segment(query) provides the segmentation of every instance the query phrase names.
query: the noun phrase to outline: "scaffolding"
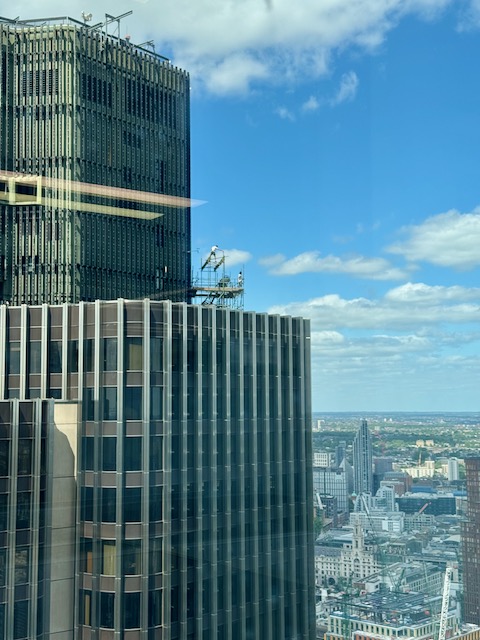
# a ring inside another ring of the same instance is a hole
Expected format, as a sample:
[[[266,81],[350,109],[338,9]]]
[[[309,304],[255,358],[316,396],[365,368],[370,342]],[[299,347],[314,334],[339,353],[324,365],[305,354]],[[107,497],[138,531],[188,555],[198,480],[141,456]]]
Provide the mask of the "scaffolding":
[[[244,278],[243,271],[240,271],[236,277],[232,277],[226,270],[227,254],[216,246],[213,246],[208,255],[203,262],[197,277],[192,279],[192,297],[199,303],[203,305],[215,305],[223,308],[238,309],[243,309],[244,301]]]

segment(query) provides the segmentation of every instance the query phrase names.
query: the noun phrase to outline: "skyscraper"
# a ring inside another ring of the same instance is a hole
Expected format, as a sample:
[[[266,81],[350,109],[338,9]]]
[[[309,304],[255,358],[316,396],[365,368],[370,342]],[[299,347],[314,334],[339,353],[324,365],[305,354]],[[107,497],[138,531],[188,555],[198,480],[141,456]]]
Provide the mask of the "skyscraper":
[[[480,625],[480,619],[480,457],[465,458],[467,494],[467,502],[466,517],[462,525],[463,586],[463,618],[465,622]]]
[[[354,490],[357,495],[367,492],[372,493],[373,489],[372,447],[370,434],[366,420],[362,420],[361,425],[356,434],[353,445],[354,486]]]
[[[151,297],[181,301],[187,300],[190,283],[190,179],[189,74],[171,65],[167,59],[69,19],[62,21],[0,22],[0,217],[0,301],[16,304],[63,303],[84,300]]]
[[[314,607],[309,326],[305,320],[187,304],[189,284],[189,211],[182,199],[189,196],[188,76],[159,57],[69,19],[62,24],[1,24],[1,103],[3,181],[2,206],[2,297],[12,304],[0,306],[0,472],[0,526],[0,573],[4,561],[4,590],[0,594],[0,638],[34,638],[216,640],[314,638]],[[63,538],[70,556],[56,565],[56,541]],[[63,498],[69,505],[53,520],[47,511]],[[158,193],[173,196],[166,209]],[[67,594],[58,612],[60,590]]]

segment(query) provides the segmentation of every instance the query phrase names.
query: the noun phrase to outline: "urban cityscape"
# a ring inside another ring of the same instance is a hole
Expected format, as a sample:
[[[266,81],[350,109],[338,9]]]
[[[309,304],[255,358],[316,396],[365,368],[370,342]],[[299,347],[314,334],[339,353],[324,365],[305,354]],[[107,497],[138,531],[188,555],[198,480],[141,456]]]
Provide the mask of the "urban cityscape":
[[[181,2],[186,16],[198,16],[198,38],[165,11],[166,32],[135,21],[122,0],[114,13],[77,11],[62,16],[53,0],[51,17],[0,16],[0,640],[480,640],[480,415],[477,411],[479,289],[473,281],[436,280],[441,270],[474,271],[480,228],[478,207],[394,224],[384,238],[386,257],[351,254],[340,257],[300,248],[299,241],[313,235],[314,210],[298,215],[298,229],[285,210],[267,224],[256,209],[262,199],[252,176],[250,212],[240,221],[227,211],[216,219],[216,234],[197,211],[217,211],[196,197],[199,177],[206,190],[209,144],[198,145],[198,112],[208,121],[222,99],[237,104],[272,84],[276,102],[295,94],[300,72],[293,58],[303,59],[316,79],[335,73],[333,59],[351,45],[351,66],[357,57],[381,55],[382,43],[398,33],[452,26],[462,43],[480,19],[473,2],[465,1],[462,13],[448,0],[432,8],[429,0],[414,0],[408,8],[394,2],[372,18],[370,0],[353,17],[345,0],[331,0],[343,19],[309,8],[314,39],[299,18],[294,45],[282,0],[246,1],[251,10],[227,45],[218,25],[241,16],[235,2],[225,8],[210,35],[198,11]],[[336,93],[321,98],[312,93],[297,109],[277,102],[270,108],[278,126],[300,127],[299,119],[354,104],[361,83],[356,71],[346,70]],[[333,292],[338,277],[354,275],[371,281],[361,294]],[[441,255],[447,230],[459,243],[444,261],[419,246],[428,236]],[[273,281],[320,273],[323,283],[286,287]],[[298,255],[274,252],[279,227]],[[332,243],[354,243],[344,218]],[[256,23],[267,44],[249,43],[245,33]],[[259,112],[242,116],[260,141]],[[292,198],[291,185],[275,177],[279,198]],[[243,155],[242,140],[231,138],[229,156]],[[245,182],[238,192],[248,192],[248,168],[235,179]],[[210,132],[224,138],[223,121],[217,120]],[[138,0],[139,15],[159,11]],[[475,248],[462,244],[466,223]],[[387,223],[369,220],[369,235]],[[358,238],[368,231],[364,222],[355,224]],[[218,172],[231,161],[217,155]],[[162,52],[150,32],[162,35]],[[252,226],[243,236],[234,225]],[[241,161],[261,153],[250,148]],[[18,9],[33,11],[27,0]]]

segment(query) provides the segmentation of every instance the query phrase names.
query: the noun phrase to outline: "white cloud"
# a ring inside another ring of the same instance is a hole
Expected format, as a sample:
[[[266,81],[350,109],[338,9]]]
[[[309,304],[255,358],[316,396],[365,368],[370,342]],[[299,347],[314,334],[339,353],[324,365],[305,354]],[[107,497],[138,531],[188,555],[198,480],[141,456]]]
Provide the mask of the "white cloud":
[[[272,268],[283,263],[286,259],[284,255],[280,253],[274,255],[265,257],[259,259],[259,263],[263,266],[268,268]]]
[[[268,80],[273,83],[299,81],[307,77],[316,77],[327,72],[329,60],[336,49],[352,46],[370,50],[383,42],[388,32],[407,14],[427,15],[441,11],[454,0],[331,0],[303,0],[297,3],[285,0],[159,0],[155,2],[136,2],[132,16],[122,21],[122,33],[130,32],[133,42],[140,42],[154,38],[160,53],[172,52],[174,61],[191,71],[194,86],[203,86],[216,93],[228,93],[245,91],[260,80]],[[14,13],[22,18],[35,17],[39,14],[39,3],[35,0],[17,0]],[[61,15],[65,13],[65,4],[59,0],[41,0],[41,15]],[[112,4],[104,0],[98,0],[94,8],[94,22],[103,19],[105,12],[112,13]],[[85,7],[83,0],[70,0],[68,4],[69,15],[80,20],[81,12]],[[127,0],[117,0],[114,13],[118,15],[132,8],[132,3]]]
[[[318,110],[320,106],[320,104],[318,100],[315,96],[310,96],[308,100],[302,104],[302,111],[307,112],[312,112]]]
[[[339,88],[335,96],[330,101],[330,106],[335,106],[345,102],[352,101],[355,97],[358,89],[359,83],[358,77],[354,71],[350,71],[342,75]]]
[[[382,298],[373,300],[365,298],[345,299],[336,294],[331,294],[301,302],[296,302],[271,308],[269,312],[310,318],[315,331],[337,331],[341,328],[360,330],[400,330],[405,331],[413,329],[418,332],[421,328],[443,325],[477,323],[480,316],[480,288],[474,289],[458,287],[431,287],[421,283],[417,288],[413,285],[392,289]]]
[[[294,275],[311,272],[336,273],[350,275],[355,277],[376,280],[400,280],[408,277],[408,272],[393,266],[386,260],[382,258],[370,258],[362,256],[356,256],[343,258],[331,255],[322,258],[318,251],[303,252],[291,259],[286,259],[282,256],[278,255],[271,258],[263,258],[262,264],[268,267],[271,274],[276,275]]]
[[[462,270],[468,270],[480,265],[480,208],[476,208],[473,212],[463,214],[454,210],[430,217],[420,224],[404,227],[400,233],[406,238],[392,245],[386,249],[391,253],[403,255],[407,259],[413,262],[421,261],[444,267],[451,267]]]
[[[287,108],[283,106],[280,106],[275,109],[274,113],[280,117],[282,119],[288,120],[292,122],[295,121],[295,117],[293,113]]]
[[[448,287],[436,285],[437,286],[430,286],[423,283],[410,283],[392,289],[386,293],[385,299],[391,302],[400,303],[417,304],[424,304],[428,305],[452,302],[465,302],[474,300],[480,301],[480,288],[467,288],[455,285]]]
[[[236,249],[232,248],[233,249],[224,249],[225,254],[228,267],[238,265],[244,264],[248,262],[252,259],[252,255],[248,251]]]
[[[207,76],[206,83],[207,88],[213,93],[218,94],[232,94],[245,93],[253,80],[265,79],[268,75],[268,69],[266,65],[249,55],[239,53],[227,57],[216,65],[212,65]]]

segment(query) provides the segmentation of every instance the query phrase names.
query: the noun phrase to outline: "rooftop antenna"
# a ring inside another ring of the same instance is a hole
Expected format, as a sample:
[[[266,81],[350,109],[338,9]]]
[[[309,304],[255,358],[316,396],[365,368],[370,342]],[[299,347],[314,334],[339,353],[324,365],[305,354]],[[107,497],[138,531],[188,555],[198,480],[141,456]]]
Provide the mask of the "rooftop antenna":
[[[113,22],[117,22],[117,37],[120,38],[120,20],[131,15],[132,15],[133,11],[131,10],[118,16],[113,16],[109,14],[105,13],[105,34],[108,35],[108,25]]]
[[[141,47],[150,47],[155,54],[155,44],[153,40],[148,40],[150,41],[146,41],[136,46]]]

